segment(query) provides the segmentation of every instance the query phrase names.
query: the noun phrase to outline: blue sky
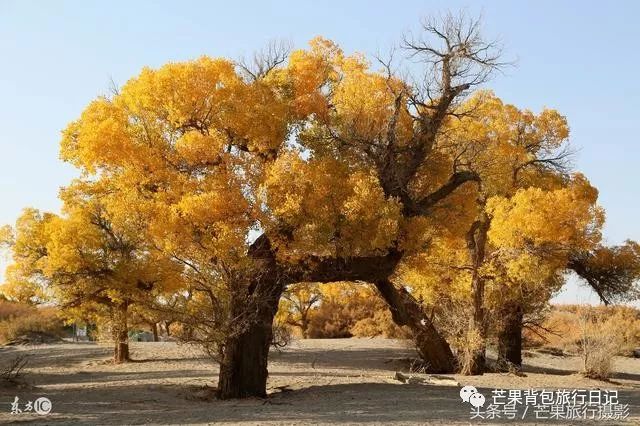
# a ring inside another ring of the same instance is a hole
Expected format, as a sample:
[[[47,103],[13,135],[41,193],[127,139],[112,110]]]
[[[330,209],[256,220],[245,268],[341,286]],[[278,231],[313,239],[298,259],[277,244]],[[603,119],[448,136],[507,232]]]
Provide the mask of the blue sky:
[[[0,224],[12,223],[25,205],[57,211],[57,191],[77,173],[58,159],[59,132],[97,95],[107,93],[112,80],[121,85],[145,66],[157,67],[168,61],[184,60],[202,55],[239,57],[248,54],[275,39],[285,39],[299,47],[318,34],[338,42],[347,52],[358,51],[369,54],[385,50],[400,39],[403,32],[417,28],[420,16],[465,8],[472,14],[483,13],[485,34],[502,38],[508,58],[517,58],[517,66],[487,85],[506,101],[536,111],[547,105],[566,115],[572,128],[572,145],[579,150],[574,164],[600,189],[600,203],[607,209],[606,241],[617,244],[627,238],[640,240],[640,202],[636,186],[640,179],[637,117],[640,110],[640,58],[638,54],[640,2],[628,1],[605,2],[509,1],[460,2],[456,1],[277,1],[209,2],[183,1],[92,2],[82,1],[0,1]],[[559,300],[566,301],[588,301],[594,298],[572,284]]]

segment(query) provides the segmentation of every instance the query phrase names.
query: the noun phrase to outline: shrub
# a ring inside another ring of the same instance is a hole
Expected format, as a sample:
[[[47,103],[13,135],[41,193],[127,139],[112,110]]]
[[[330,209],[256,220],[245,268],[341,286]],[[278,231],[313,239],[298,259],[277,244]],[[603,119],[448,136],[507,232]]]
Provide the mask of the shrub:
[[[320,290],[322,294],[321,302],[318,307],[311,312],[308,336],[314,338],[346,338],[355,336],[362,337],[369,337],[382,336],[390,338],[403,338],[408,335],[393,323],[388,307],[375,290],[368,286],[352,283],[334,283],[321,285]]]
[[[38,308],[31,306],[14,303],[13,306],[5,306],[8,302],[1,302],[3,315],[0,321],[0,343],[4,344],[13,342],[18,343],[22,342],[27,343],[41,343],[56,340],[62,337],[64,330],[64,326],[63,322],[60,318],[56,309],[50,307]]]
[[[406,339],[412,337],[409,331],[395,324],[392,318],[391,313],[384,305],[381,309],[376,311],[372,317],[364,318],[356,322],[354,326],[351,328],[351,332],[354,336],[361,337],[374,337],[381,336],[385,338]]]
[[[579,312],[580,348],[583,360],[583,373],[586,377],[605,380],[609,378],[611,373],[613,357],[618,354],[622,347],[624,342],[624,338],[619,332],[619,327],[615,317],[604,317],[601,312],[590,309],[586,309],[583,311]]]
[[[528,328],[523,329],[523,343],[528,347],[540,347],[551,350],[572,353],[578,353],[580,344],[579,319],[576,312],[572,307],[560,306],[552,308],[546,319],[542,322],[541,326],[534,329]]]
[[[526,329],[523,336],[528,347],[544,346],[548,348],[553,348],[568,353],[582,354],[581,347],[582,346],[584,322],[581,318],[587,311],[601,322],[608,321],[613,329],[615,335],[620,338],[620,344],[617,354],[627,356],[633,355],[633,350],[640,346],[640,311],[634,308],[625,306],[609,306],[587,307],[575,305],[559,305],[553,307],[549,314],[542,324],[542,328],[538,327],[536,333]]]
[[[469,327],[462,333],[458,337],[454,343],[458,349],[457,356],[458,367],[461,374],[468,375],[472,374],[474,358],[477,352],[484,348],[485,342],[478,329]]]
[[[464,374],[468,374],[471,370],[473,360],[476,353],[483,348],[485,342],[477,329],[471,326],[472,319],[469,302],[464,300],[442,300],[439,306],[439,313],[435,318],[438,329],[441,331],[455,352],[458,370]]]
[[[323,302],[318,309],[314,312],[310,322],[308,336],[312,338],[345,338],[352,337],[351,328],[362,317],[355,312],[352,312],[346,305],[330,302]]]
[[[628,307],[616,307],[613,314],[610,319],[612,327],[615,327],[615,334],[620,335],[620,347],[617,355],[629,356],[633,356],[635,350],[640,344],[640,312],[636,309]]]
[[[34,308],[33,306],[21,303],[12,302],[4,300],[0,300],[0,321],[3,321],[22,316],[26,315],[32,312]]]

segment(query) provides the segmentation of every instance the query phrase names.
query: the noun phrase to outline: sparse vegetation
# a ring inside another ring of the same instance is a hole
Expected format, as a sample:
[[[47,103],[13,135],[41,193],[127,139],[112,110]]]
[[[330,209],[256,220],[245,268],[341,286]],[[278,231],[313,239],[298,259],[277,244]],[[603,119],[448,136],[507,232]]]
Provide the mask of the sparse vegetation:
[[[52,307],[37,307],[14,302],[0,301],[0,344],[48,343],[60,340],[64,333],[64,324],[61,318],[58,310]]]
[[[607,318],[597,313],[590,309],[583,309],[578,312],[580,339],[580,351],[583,361],[583,373],[586,377],[594,379],[606,380],[610,377],[614,361],[613,358],[620,352],[623,342],[623,337],[618,331],[621,324],[617,324],[614,317]]]
[[[26,366],[28,362],[28,358],[26,354],[21,354],[12,357],[0,365],[0,388],[23,385],[24,383],[21,376],[22,375],[22,371]]]
[[[403,329],[395,324],[386,305],[376,294],[376,290],[366,284],[348,283],[314,284],[303,283],[292,286],[281,301],[276,321],[277,327],[289,327],[295,335],[304,338],[331,338],[366,337],[409,338],[410,334],[408,330]]]
[[[627,306],[604,306],[592,307],[576,305],[557,305],[552,308],[540,327],[536,328],[536,332],[524,329],[525,346],[536,347],[547,353],[582,354],[585,338],[589,350],[596,346],[600,346],[614,352],[611,356],[634,356],[634,350],[640,347],[640,310]],[[608,337],[604,336],[602,342],[597,342],[593,334],[604,333],[616,337],[607,342]]]

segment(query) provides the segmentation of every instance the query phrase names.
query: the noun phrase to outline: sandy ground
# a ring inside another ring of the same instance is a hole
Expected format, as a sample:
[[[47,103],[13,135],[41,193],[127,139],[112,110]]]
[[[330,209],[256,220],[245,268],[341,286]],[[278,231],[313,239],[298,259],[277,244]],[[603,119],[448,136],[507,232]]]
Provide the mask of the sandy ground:
[[[132,343],[132,355],[137,361],[123,366],[109,363],[110,347],[93,344],[62,344],[0,348],[0,364],[18,353],[29,354],[29,364],[25,377],[30,387],[0,389],[0,422],[35,422],[49,424],[204,424],[208,423],[251,424],[470,424],[470,407],[460,401],[459,387],[401,383],[393,379],[394,371],[408,371],[406,359],[416,355],[406,342],[381,339],[295,340],[285,351],[272,353],[270,365],[269,398],[228,401],[212,400],[210,388],[216,384],[217,367],[194,348],[173,343]],[[629,424],[640,424],[640,359],[616,359],[616,374],[612,382],[588,380],[575,373],[580,367],[580,360],[574,357],[556,357],[539,353],[525,358],[526,377],[495,373],[475,377],[449,376],[461,385],[475,385],[482,394],[490,395],[492,389],[576,388],[618,389],[621,402],[630,405]],[[47,417],[30,414],[10,414],[11,404],[17,395],[22,402],[44,396],[52,400],[53,410]],[[526,417],[528,422],[535,422],[535,418]],[[620,424],[609,420],[607,424]]]

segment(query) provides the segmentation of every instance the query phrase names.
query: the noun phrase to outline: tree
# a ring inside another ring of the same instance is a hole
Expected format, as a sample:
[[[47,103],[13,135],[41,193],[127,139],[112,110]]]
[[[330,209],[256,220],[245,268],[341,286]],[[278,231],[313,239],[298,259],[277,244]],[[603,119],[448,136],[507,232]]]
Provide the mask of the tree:
[[[0,245],[9,248],[13,262],[8,265],[5,272],[5,282],[1,287],[2,293],[8,298],[18,302],[36,304],[47,300],[47,285],[48,281],[43,271],[48,237],[46,230],[47,224],[56,217],[52,214],[40,212],[32,207],[23,210],[14,227],[7,225],[0,230]]]
[[[511,196],[521,184],[515,171],[535,162],[541,139],[548,138],[549,143],[554,143],[566,133],[554,126],[546,132],[538,130],[545,115],[554,115],[553,110],[538,117],[530,113],[505,104],[488,92],[480,92],[459,108],[463,111],[474,111],[463,115],[452,127],[446,138],[451,160],[445,160],[444,167],[458,167],[462,164],[478,176],[478,183],[451,199],[451,205],[434,216],[440,229],[432,234],[432,249],[419,256],[427,256],[426,260],[416,259],[413,267],[419,275],[426,273],[431,277],[421,283],[414,278],[414,284],[424,292],[425,285],[434,286],[437,293],[449,294],[452,289],[450,284],[442,287],[439,281],[443,273],[457,286],[455,290],[461,293],[461,300],[452,299],[452,303],[459,305],[464,299],[471,307],[469,318],[461,318],[460,322],[469,323],[470,331],[462,333],[473,341],[485,342],[487,330],[485,291],[488,276],[485,271],[493,250],[488,241],[487,234],[491,227],[491,216],[487,210],[487,201],[496,196]],[[461,362],[469,374],[482,371],[484,360],[484,344],[478,344],[472,360]],[[429,302],[440,297],[431,291],[426,295]],[[438,267],[429,272],[429,264],[434,264]],[[563,120],[556,120],[561,127]]]
[[[145,69],[111,96],[97,98],[64,130],[60,156],[82,170],[82,177],[63,193],[65,213],[50,220],[56,226],[37,223],[45,229],[44,254],[26,255],[29,271],[49,279],[59,298],[83,308],[110,309],[121,328],[117,341],[122,342],[131,303],[167,312],[180,322],[182,338],[201,345],[220,362],[218,397],[265,396],[268,353],[274,320],[283,291],[297,283],[371,283],[390,309],[394,322],[411,330],[418,352],[432,372],[452,372],[457,361],[440,327],[444,315],[437,302],[470,303],[465,334],[478,336],[479,345],[470,353],[469,374],[482,371],[488,326],[487,310],[498,311],[501,293],[524,309],[549,296],[571,253],[590,253],[598,243],[603,212],[595,205],[597,193],[581,175],[566,171],[568,129],[565,118],[552,109],[536,114],[505,104],[488,92],[471,93],[502,65],[499,46],[480,37],[479,22],[450,14],[440,22],[424,21],[422,36],[406,36],[402,47],[409,58],[425,65],[424,75],[413,77],[395,73],[393,60],[379,60],[379,72],[360,54],[346,55],[334,42],[315,38],[308,49],[289,52],[274,45],[256,56],[252,65],[207,57]]]
[[[501,223],[507,228],[512,229],[507,234],[513,236],[519,234],[517,238],[508,243],[496,234],[495,238],[509,244],[520,241],[517,246],[530,241],[537,241],[538,249],[532,250],[526,245],[522,246],[529,251],[528,257],[536,260],[527,268],[519,268],[524,271],[531,270],[524,277],[534,284],[536,278],[551,283],[550,291],[543,291],[537,303],[548,300],[564,281],[564,277],[557,276],[570,268],[576,267],[576,253],[599,252],[603,249],[600,244],[601,230],[604,220],[603,211],[594,203],[597,192],[578,174],[574,184],[563,190],[558,190],[548,194],[544,203],[547,207],[533,217],[527,222],[527,229],[518,228],[514,223]],[[601,256],[599,262],[593,262],[594,266],[599,263],[601,270],[617,271],[609,276],[609,283],[620,282],[618,289],[625,289],[630,296],[633,288],[633,281],[637,279],[637,255],[633,252],[634,243],[628,243],[627,249],[621,251],[616,260],[609,256]],[[520,359],[520,346],[510,351],[515,357],[511,359],[505,355],[506,360],[518,366]],[[512,330],[511,335],[521,335],[522,322],[517,330]],[[507,214],[517,219],[518,213],[512,211]],[[526,308],[531,305],[531,300],[520,305]],[[536,289],[536,285],[528,285],[532,289]],[[525,257],[524,253],[518,257]]]
[[[636,242],[628,240],[623,245],[608,247],[599,244],[587,250],[577,250],[571,254],[567,268],[573,271],[595,291],[603,303],[608,304],[618,301],[636,300],[639,295],[638,282],[640,278],[640,245]]]
[[[526,327],[537,333],[548,331],[541,325],[541,315],[550,299],[565,283],[567,270],[580,271],[580,275],[599,296],[605,304],[615,301],[628,301],[637,298],[638,266],[637,242],[628,241],[622,246],[605,247],[596,239],[582,240],[582,244],[569,243],[563,247],[547,245],[545,250],[529,251],[529,255],[535,257],[535,267],[526,273],[519,269],[520,278],[514,282],[514,275],[501,275],[502,286],[498,287],[498,293],[490,297],[490,310],[496,319],[494,323],[497,330],[498,348],[498,365],[506,368],[511,367],[520,368],[522,361],[522,329]],[[600,224],[594,228],[599,232]]]
[[[173,285],[179,282],[179,270],[170,260],[157,256],[157,252],[150,250],[140,235],[135,216],[124,212],[109,211],[106,206],[114,199],[113,194],[105,194],[99,184],[77,182],[63,191],[62,197],[65,203],[62,216],[39,212],[28,208],[17,221],[13,245],[13,264],[8,267],[8,287],[32,294],[38,288],[40,295],[46,291],[48,299],[60,304],[70,317],[97,316],[102,322],[109,321],[113,335],[114,345],[114,363],[129,361],[128,336],[128,321],[133,304],[148,304],[155,294],[171,290]],[[120,212],[127,217],[117,217]]]
[[[388,305],[396,323],[411,328],[419,352],[433,371],[452,371],[456,363],[451,349],[420,300],[421,286],[402,278],[414,268],[416,275],[434,274],[422,259],[436,255],[457,267],[440,286],[457,285],[472,302],[471,326],[486,341],[486,288],[518,282],[542,260],[554,274],[562,263],[560,253],[592,247],[579,240],[598,220],[594,190],[579,176],[568,176],[560,170],[566,155],[559,147],[569,135],[564,117],[550,110],[537,115],[504,104],[487,93],[469,99],[469,94],[501,65],[496,44],[481,39],[478,22],[450,16],[441,23],[425,22],[425,37],[407,37],[404,46],[409,56],[427,65],[424,78],[413,81],[393,74],[391,61],[381,61],[382,71],[375,71],[361,55],[346,56],[334,43],[321,39],[312,40],[310,49],[287,53],[274,48],[259,57],[255,67],[204,57],[194,61],[166,65],[157,70],[146,69],[111,98],[99,98],[65,131],[61,155],[135,207],[149,245],[182,266],[186,290],[193,294],[182,318],[191,340],[206,345],[221,362],[218,395],[223,398],[265,394],[272,321],[285,286],[301,282],[371,282]],[[552,219],[557,234],[543,233],[542,228],[555,212],[555,203],[565,203],[561,211],[571,227]],[[510,279],[500,282],[490,277],[506,273]],[[484,350],[480,347],[475,362],[479,367]],[[455,247],[448,255],[441,249]]]
[[[636,242],[628,240],[623,245],[608,247],[603,245],[598,241],[594,241],[590,244],[574,247],[568,247],[565,251],[565,262],[558,272],[573,271],[593,289],[605,305],[615,302],[619,302],[636,300],[638,296],[638,289],[637,285],[640,280],[640,253]],[[527,325],[523,314],[541,309],[540,305],[550,298],[554,290],[558,290],[565,281],[564,275],[555,277],[555,283],[548,286],[551,290],[551,294],[546,294],[542,297],[521,297],[504,304],[506,309],[497,312],[505,319],[499,334],[499,363],[520,366],[521,362],[522,328]],[[537,305],[531,306],[532,301],[537,301]],[[534,328],[541,326],[538,324],[533,324]],[[583,320],[580,325],[585,325]]]
[[[477,185],[460,190],[431,217],[440,228],[431,234],[431,248],[415,257],[406,277],[434,307],[442,303],[442,298],[448,299],[444,306],[459,305],[465,301],[472,307],[469,317],[459,320],[469,323],[470,331],[453,330],[475,346],[468,361],[460,360],[465,373],[476,374],[484,370],[484,355],[490,319],[486,313],[502,313],[504,321],[520,324],[525,313],[547,302],[562,281],[558,277],[565,270],[571,250],[583,250],[598,243],[603,219],[602,210],[596,206],[597,192],[582,175],[568,173],[567,160],[571,152],[566,146],[568,131],[566,120],[554,110],[545,110],[537,114],[505,104],[489,92],[479,92],[459,108],[466,113],[450,124],[444,139],[451,156],[435,164],[448,168],[462,165],[478,177]],[[520,335],[521,324],[516,331],[509,327],[501,329],[501,347],[508,352],[508,338]]]
[[[215,338],[221,363],[218,395],[223,398],[265,394],[268,347],[271,340],[271,327],[281,293],[287,284],[298,282],[366,281],[374,284],[391,309],[395,322],[412,328],[419,351],[434,371],[452,371],[454,362],[451,350],[409,290],[392,282],[393,273],[409,251],[402,244],[417,218],[429,217],[432,207],[478,176],[462,167],[435,181],[424,172],[431,158],[448,155],[436,142],[446,124],[455,117],[459,100],[500,65],[494,44],[482,41],[476,23],[448,16],[441,27],[426,22],[423,29],[442,44],[424,39],[406,40],[407,52],[430,65],[425,81],[414,85],[392,75],[389,67],[382,73],[372,71],[361,55],[347,56],[332,42],[314,39],[309,50],[289,54],[275,49],[262,56],[257,67],[238,66],[229,60],[202,58],[192,62],[169,64],[157,70],[146,69],[110,99],[102,98],[91,103],[79,119],[67,128],[62,143],[62,157],[129,196],[138,197],[132,205],[146,214],[149,236],[157,247],[185,266],[190,285],[207,303],[201,307],[222,306],[210,324],[238,324]]]
[[[280,303],[278,314],[281,318],[280,322],[292,326],[299,328],[304,339],[308,338],[308,331],[311,318],[312,309],[318,305],[322,298],[319,286],[314,283],[299,283],[288,288],[283,294]]]

